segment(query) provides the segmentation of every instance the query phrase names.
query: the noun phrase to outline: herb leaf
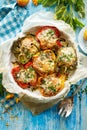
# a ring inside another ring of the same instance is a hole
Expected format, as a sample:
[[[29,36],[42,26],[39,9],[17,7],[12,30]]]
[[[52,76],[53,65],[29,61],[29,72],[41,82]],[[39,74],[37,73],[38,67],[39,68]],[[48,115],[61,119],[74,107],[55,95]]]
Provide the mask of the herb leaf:
[[[52,86],[47,87],[54,92],[56,92],[56,89]]]
[[[0,72],[0,96],[3,96],[4,94],[4,89],[2,83],[2,74]]]
[[[67,23],[70,24],[70,25],[74,30],[78,27],[82,28],[83,26],[84,28],[84,24],[76,17],[77,15],[81,18],[84,18],[85,16],[85,5],[83,0],[50,0],[52,1],[48,0],[39,0],[39,3],[43,5],[45,7],[50,6],[48,7],[55,5],[55,14],[54,18],[59,20],[63,20]]]

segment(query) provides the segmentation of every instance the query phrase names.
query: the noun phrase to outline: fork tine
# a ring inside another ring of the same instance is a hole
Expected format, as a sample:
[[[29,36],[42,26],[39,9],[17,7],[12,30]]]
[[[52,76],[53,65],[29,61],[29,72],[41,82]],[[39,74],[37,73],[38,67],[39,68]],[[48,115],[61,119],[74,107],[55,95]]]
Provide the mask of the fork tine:
[[[72,109],[69,111],[67,111],[65,117],[67,117],[71,114],[72,110]]]
[[[61,115],[63,115],[63,113],[65,110],[64,109],[66,108],[62,107],[61,106],[61,110],[60,108],[58,114]]]
[[[68,111],[64,108],[66,108],[65,105],[61,107],[59,105],[58,112],[59,110],[58,114],[62,117],[68,117],[70,115],[71,111],[71,110]]]
[[[61,114],[62,117],[65,117],[66,113],[66,111],[64,109]]]
[[[67,111],[65,111],[64,117],[68,117],[65,115],[67,115]]]
[[[59,110],[58,114],[61,115],[62,111],[63,111],[63,107],[60,109]]]

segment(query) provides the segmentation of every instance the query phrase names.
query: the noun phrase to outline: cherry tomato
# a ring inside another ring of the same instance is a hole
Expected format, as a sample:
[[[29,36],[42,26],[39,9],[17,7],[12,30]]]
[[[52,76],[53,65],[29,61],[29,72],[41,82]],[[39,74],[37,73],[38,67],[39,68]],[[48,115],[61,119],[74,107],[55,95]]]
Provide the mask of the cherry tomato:
[[[22,7],[26,6],[29,2],[29,0],[17,0],[18,5]]]

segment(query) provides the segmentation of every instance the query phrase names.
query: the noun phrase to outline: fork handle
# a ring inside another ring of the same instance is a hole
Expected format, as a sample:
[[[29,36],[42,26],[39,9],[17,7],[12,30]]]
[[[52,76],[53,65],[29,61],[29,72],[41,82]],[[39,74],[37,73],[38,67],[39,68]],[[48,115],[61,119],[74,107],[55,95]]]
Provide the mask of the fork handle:
[[[74,97],[78,92],[81,88],[82,87],[86,80],[86,77],[82,82],[77,88],[73,94],[72,97]]]

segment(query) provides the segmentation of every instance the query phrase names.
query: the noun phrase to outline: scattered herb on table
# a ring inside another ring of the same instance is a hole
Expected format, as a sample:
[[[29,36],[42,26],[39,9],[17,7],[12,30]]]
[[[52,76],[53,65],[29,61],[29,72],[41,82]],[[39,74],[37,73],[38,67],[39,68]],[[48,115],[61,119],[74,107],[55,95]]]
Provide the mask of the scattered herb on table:
[[[2,74],[0,72],[0,96],[3,96],[4,94],[4,89],[2,83]]]
[[[10,119],[14,119],[13,120],[15,119],[18,120],[18,113],[14,114],[16,115],[10,115]]]
[[[55,5],[55,19],[62,20],[63,20],[67,23],[70,24],[71,28],[72,26],[74,30],[75,29],[78,27],[82,27],[81,28],[85,25],[76,17],[78,16],[80,18],[84,18],[85,16],[85,5],[83,0],[50,0],[52,1],[48,0],[36,0],[38,1],[37,3],[41,4],[45,7],[49,7]]]
[[[9,126],[9,124],[10,123],[6,122],[6,126]]]

